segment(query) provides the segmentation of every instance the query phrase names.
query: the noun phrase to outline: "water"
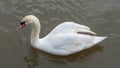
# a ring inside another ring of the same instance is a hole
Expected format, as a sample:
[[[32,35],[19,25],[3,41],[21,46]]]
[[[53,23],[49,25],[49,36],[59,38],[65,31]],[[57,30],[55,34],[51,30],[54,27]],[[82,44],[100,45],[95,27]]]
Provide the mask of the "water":
[[[120,58],[119,60],[120,54],[120,50],[119,52],[120,46],[120,42],[119,44],[120,37],[120,33],[119,29],[120,25],[120,8],[119,10],[120,5],[120,1],[118,0],[21,0],[6,0],[1,0],[0,3],[0,68],[89,68],[114,68],[119,68]],[[41,51],[35,49],[30,46],[29,38],[30,34],[31,31],[29,26],[22,30],[19,29],[19,23],[22,17],[23,17],[30,14],[32,14],[40,18],[42,28],[41,32],[40,37],[43,37],[49,33],[54,27],[62,22],[67,21],[72,21],[83,24],[88,26],[99,35],[106,36],[110,37],[108,38],[102,42],[95,46],[91,48],[75,54],[70,56],[62,57],[47,54]]]

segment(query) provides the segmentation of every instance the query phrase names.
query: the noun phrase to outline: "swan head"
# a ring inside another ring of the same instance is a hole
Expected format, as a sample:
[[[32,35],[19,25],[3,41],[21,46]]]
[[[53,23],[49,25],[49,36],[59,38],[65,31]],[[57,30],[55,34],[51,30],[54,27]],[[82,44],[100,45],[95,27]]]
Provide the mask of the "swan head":
[[[36,16],[32,15],[28,15],[26,16],[21,20],[20,24],[20,28],[23,28],[28,24],[36,23],[36,21],[39,22],[38,18]]]

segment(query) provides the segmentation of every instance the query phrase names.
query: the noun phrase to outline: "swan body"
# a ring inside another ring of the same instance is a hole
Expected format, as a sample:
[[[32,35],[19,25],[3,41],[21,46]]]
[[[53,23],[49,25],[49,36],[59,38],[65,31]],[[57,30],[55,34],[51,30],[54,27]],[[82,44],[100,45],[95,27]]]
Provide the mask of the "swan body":
[[[65,22],[55,27],[48,35],[43,38],[39,38],[39,35],[41,26],[38,18],[33,15],[27,15],[29,16],[25,16],[22,20],[20,24],[21,28],[25,27],[25,25],[30,24],[32,25],[32,29],[30,41],[31,41],[31,45],[35,48],[39,49],[48,53],[55,55],[64,56],[68,55],[73,54],[82,50],[89,48],[105,39],[106,38],[108,37],[100,37],[96,36],[96,33],[92,31],[91,30],[90,28],[84,25],[79,24],[72,22]]]

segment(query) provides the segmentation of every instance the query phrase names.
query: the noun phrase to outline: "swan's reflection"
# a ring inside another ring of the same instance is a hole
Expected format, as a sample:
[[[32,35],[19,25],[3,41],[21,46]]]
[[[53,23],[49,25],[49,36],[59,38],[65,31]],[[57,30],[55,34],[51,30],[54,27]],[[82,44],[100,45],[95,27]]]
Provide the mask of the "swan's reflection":
[[[64,64],[64,65],[68,63],[76,62],[80,62],[89,60],[91,58],[89,56],[96,52],[103,52],[103,47],[99,45],[96,45],[88,49],[82,51],[75,54],[74,54],[67,56],[57,56],[46,53],[42,51],[36,49],[32,47],[30,47],[30,56],[25,57],[25,59],[27,63],[29,68],[34,68],[34,66],[36,66],[40,64],[45,64],[43,63],[48,62],[60,64]]]

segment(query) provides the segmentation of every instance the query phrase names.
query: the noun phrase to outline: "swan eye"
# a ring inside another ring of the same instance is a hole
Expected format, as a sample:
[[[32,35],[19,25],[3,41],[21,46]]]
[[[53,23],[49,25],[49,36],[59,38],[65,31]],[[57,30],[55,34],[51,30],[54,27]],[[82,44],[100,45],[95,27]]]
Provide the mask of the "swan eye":
[[[20,25],[25,25],[25,22],[20,22]]]
[[[24,28],[25,27],[25,23],[27,22],[20,22],[20,28]]]

